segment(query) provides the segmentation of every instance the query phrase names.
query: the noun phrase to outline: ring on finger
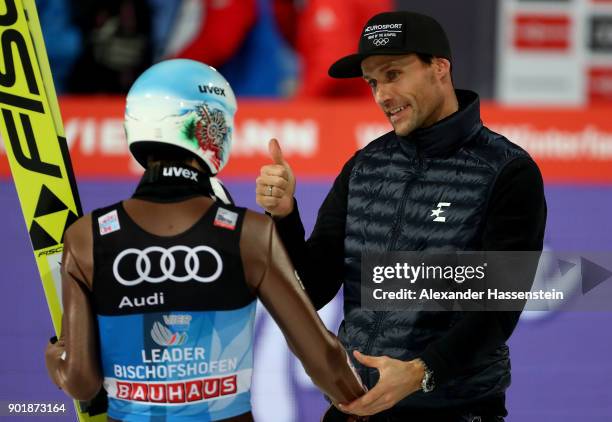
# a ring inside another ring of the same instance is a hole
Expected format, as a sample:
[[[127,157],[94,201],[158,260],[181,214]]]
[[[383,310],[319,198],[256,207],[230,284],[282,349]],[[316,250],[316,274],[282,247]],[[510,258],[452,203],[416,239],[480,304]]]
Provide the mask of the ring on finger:
[[[273,188],[273,186],[272,185],[268,185],[268,196],[272,196]]]

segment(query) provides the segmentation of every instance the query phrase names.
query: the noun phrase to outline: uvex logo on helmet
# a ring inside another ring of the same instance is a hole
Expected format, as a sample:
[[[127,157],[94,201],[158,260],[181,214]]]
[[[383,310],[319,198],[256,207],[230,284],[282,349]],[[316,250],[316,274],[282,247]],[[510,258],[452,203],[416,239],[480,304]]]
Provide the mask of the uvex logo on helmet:
[[[199,85],[198,88],[201,93],[209,93],[225,97],[225,89],[220,88],[215,86],[207,85]]]

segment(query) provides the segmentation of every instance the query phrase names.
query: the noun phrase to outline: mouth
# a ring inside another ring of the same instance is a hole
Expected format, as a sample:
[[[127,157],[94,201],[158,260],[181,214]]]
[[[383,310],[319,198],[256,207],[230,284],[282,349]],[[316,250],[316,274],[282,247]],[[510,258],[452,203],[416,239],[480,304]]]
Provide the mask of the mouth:
[[[386,110],[385,113],[391,122],[392,123],[396,122],[402,116],[403,112],[409,108],[411,107],[408,105],[403,105],[398,107],[397,107]]]

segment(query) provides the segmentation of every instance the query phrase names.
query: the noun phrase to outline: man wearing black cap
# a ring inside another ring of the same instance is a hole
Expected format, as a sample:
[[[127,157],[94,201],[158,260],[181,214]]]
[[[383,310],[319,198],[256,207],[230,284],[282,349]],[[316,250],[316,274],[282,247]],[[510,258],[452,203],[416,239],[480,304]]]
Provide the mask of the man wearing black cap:
[[[359,43],[358,53],[342,58],[330,67],[329,75],[336,78],[363,77],[370,86],[375,100],[395,129],[360,149],[345,165],[321,207],[313,233],[306,242],[295,199],[295,178],[276,140],[270,141],[270,153],[274,163],[263,167],[257,181],[257,202],[275,217],[277,227],[313,303],[320,309],[344,286],[344,319],[338,335],[346,348],[352,350],[360,375],[371,391],[361,398],[340,408],[347,413],[373,416],[370,421],[502,421],[507,414],[504,392],[510,384],[510,362],[507,341],[518,321],[520,312],[373,312],[360,305],[361,252],[412,251],[542,251],[546,212],[542,178],[536,164],[524,150],[481,124],[477,93],[454,89],[451,74],[451,50],[443,28],[431,17],[409,12],[390,12],[374,16],[365,25]]]

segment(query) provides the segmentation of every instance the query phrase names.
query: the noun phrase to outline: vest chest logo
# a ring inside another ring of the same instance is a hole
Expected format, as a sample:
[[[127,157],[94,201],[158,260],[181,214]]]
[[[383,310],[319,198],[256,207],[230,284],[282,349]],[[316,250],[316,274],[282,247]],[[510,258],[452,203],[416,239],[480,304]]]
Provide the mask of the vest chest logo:
[[[441,216],[441,214],[445,212],[442,208],[445,207],[450,207],[452,203],[446,202],[439,202],[436,209],[431,210],[432,212],[433,213],[429,216],[432,217],[436,217],[432,220],[435,222],[442,222],[442,223],[446,222],[446,218],[445,216]]]

